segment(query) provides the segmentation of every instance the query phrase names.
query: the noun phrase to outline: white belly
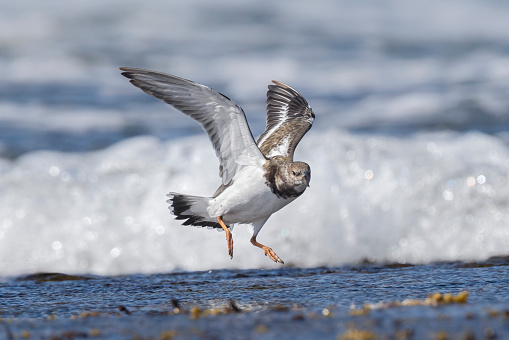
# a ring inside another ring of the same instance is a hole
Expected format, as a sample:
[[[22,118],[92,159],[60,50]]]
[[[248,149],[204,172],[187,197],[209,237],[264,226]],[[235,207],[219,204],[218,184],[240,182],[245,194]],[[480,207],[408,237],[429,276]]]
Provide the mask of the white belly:
[[[222,216],[226,224],[241,223],[249,223],[263,218],[267,218],[272,214],[294,200],[296,198],[279,198],[271,192],[270,188],[265,183],[264,173],[262,169],[251,167],[242,170],[242,172],[234,182],[233,185],[224,190],[219,196],[211,200],[207,210],[211,217]]]

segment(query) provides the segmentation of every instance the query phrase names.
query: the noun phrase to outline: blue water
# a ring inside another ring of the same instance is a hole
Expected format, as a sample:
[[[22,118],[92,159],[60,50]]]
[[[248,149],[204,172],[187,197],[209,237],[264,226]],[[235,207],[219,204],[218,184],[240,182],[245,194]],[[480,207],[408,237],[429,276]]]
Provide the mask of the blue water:
[[[331,268],[324,267],[311,269],[287,268],[272,270],[227,270],[107,277],[89,276],[72,276],[54,273],[23,276],[0,283],[0,310],[5,334],[11,333],[13,338],[29,336],[39,338],[73,336],[77,338],[93,336],[116,339],[139,337],[162,338],[170,333],[173,337],[197,339],[215,337],[233,340],[240,337],[277,339],[308,338],[335,339],[363,332],[365,338],[374,338],[433,339],[441,335],[450,338],[488,338],[491,333],[502,339],[509,336],[508,318],[509,314],[509,276],[507,258],[494,258],[486,262],[466,263],[457,262],[415,266],[369,264]],[[465,291],[469,293],[466,303],[411,306],[397,306],[389,304],[409,300],[423,301],[432,293],[450,293],[455,295]],[[366,304],[371,305],[369,312],[356,315]]]

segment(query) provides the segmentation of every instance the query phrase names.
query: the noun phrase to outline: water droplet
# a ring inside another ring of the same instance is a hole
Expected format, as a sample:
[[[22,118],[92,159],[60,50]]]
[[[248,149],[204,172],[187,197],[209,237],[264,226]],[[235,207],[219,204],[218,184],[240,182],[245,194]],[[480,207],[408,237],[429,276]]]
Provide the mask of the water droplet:
[[[120,248],[116,247],[115,247],[110,250],[110,255],[115,258],[119,256],[121,252]]]
[[[371,180],[374,176],[374,172],[371,170],[366,170],[364,175],[366,179]]]
[[[453,200],[454,196],[453,192],[449,190],[444,190],[446,191],[443,191],[442,195],[445,200],[449,201]]]
[[[477,182],[480,184],[484,184],[486,181],[486,177],[483,175],[479,175],[477,178]]]
[[[48,171],[51,176],[55,177],[59,175],[60,173],[60,169],[56,166],[51,166]]]
[[[59,241],[57,240],[52,243],[52,247],[53,249],[58,251],[59,250],[62,248],[62,243]]]

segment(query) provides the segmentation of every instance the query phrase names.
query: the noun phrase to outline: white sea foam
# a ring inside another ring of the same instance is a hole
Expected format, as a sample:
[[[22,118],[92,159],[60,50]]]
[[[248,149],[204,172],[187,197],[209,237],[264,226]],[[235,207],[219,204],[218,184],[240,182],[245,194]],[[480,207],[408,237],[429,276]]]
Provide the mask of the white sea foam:
[[[311,186],[303,196],[273,216],[260,233],[259,240],[271,246],[286,263],[299,266],[336,265],[367,260],[384,262],[421,263],[440,260],[478,260],[506,252],[509,239],[507,204],[509,156],[508,147],[498,139],[481,133],[436,133],[407,138],[354,134],[339,130],[330,130],[323,133],[310,133],[299,147],[296,158],[308,161],[312,169]],[[217,161],[205,136],[164,143],[153,137],[132,138],[100,151],[86,153],[32,152],[12,161],[0,161],[0,275],[42,271],[109,274],[229,268],[277,267],[249,242],[248,228],[241,226],[234,229],[235,257],[230,261],[223,234],[212,230],[180,226],[169,213],[164,199],[168,190],[205,196],[211,194],[220,182],[217,173]]]

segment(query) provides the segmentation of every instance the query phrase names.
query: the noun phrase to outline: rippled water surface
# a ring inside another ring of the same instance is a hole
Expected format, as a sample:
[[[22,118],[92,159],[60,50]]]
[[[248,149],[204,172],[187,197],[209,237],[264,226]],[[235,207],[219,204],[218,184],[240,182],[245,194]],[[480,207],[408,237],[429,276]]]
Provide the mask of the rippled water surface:
[[[509,262],[507,258],[493,258],[486,262],[474,263],[447,263],[413,266],[371,264],[330,268],[255,270],[218,270],[214,271],[108,277],[88,276],[73,276],[61,274],[36,274],[6,280],[0,285],[1,303],[0,313],[5,332],[17,337],[29,334],[35,338],[94,335],[109,338],[149,337],[162,338],[169,336],[180,338],[245,338],[298,339],[315,338],[334,339],[357,335],[367,338],[436,338],[440,336],[465,339],[469,336],[480,338],[493,333],[502,338],[509,336]],[[450,293],[454,296],[464,291],[468,291],[468,300],[464,303],[410,306],[396,306],[392,304],[411,299],[423,302],[430,293]]]

